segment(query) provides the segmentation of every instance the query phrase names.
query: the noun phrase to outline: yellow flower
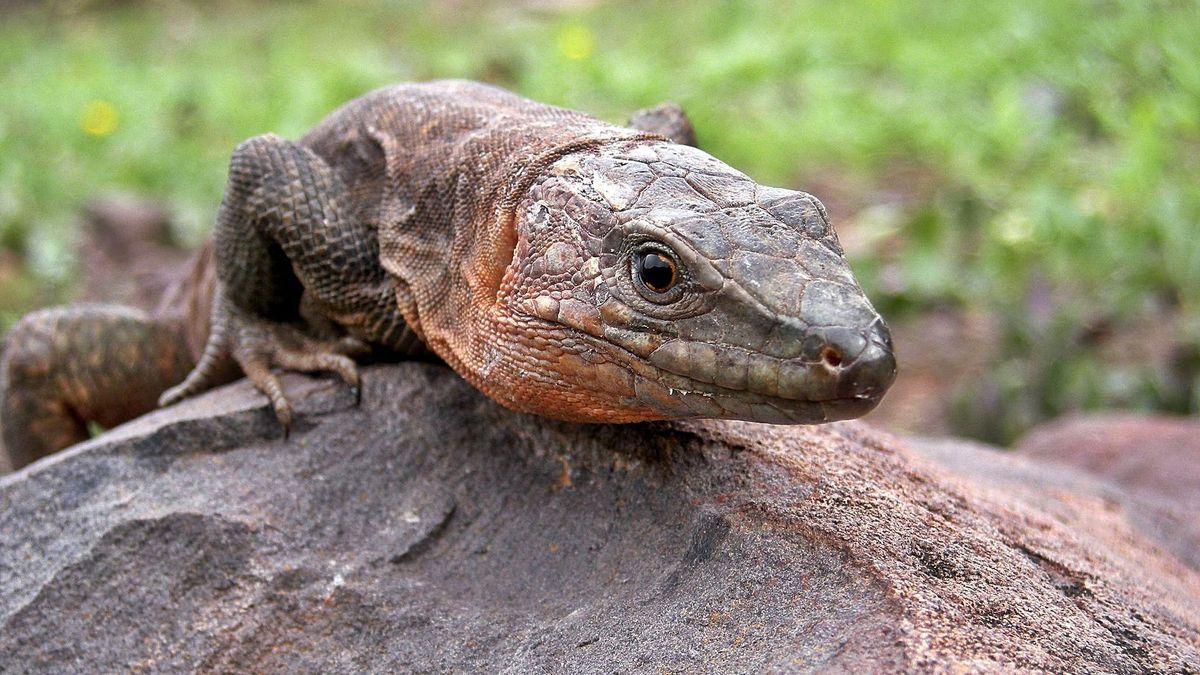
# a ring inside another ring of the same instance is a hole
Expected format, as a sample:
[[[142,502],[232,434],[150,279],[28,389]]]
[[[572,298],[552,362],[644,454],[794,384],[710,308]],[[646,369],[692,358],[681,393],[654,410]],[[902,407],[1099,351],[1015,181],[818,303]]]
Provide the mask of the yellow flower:
[[[557,44],[560,52],[567,58],[573,60],[581,60],[586,59],[594,53],[596,46],[596,39],[594,34],[588,27],[577,24],[570,24],[559,30],[557,37]]]
[[[1000,215],[993,224],[1001,241],[1011,247],[1016,249],[1032,242],[1036,233],[1034,222],[1024,213],[1013,209]]]
[[[99,137],[107,136],[114,132],[118,125],[118,115],[116,107],[110,102],[103,100],[93,100],[84,107],[80,123],[81,129],[90,136]]]

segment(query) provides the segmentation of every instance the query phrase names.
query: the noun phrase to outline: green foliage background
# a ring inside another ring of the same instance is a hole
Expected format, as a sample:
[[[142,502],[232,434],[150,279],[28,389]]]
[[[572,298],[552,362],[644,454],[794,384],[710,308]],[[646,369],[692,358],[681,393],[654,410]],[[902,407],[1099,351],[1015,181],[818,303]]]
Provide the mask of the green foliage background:
[[[1003,336],[988,373],[987,410],[979,409],[980,391],[959,392],[962,431],[1004,441],[1034,421],[1072,409],[1111,406],[1197,411],[1196,361],[1200,332],[1200,6],[1193,2],[1041,1],[931,3],[913,0],[542,3],[390,2],[360,0],[328,3],[41,2],[0,12],[0,244],[20,270],[0,280],[0,329],[32,306],[70,296],[76,216],[87,197],[114,189],[142,192],[168,202],[187,241],[203,238],[220,197],[227,155],[240,139],[271,130],[295,138],[335,106],[372,88],[395,81],[458,77],[492,81],[537,99],[621,120],[634,109],[668,99],[682,103],[695,120],[705,149],[764,182],[833,192],[848,202],[839,224],[865,286],[889,318],[940,310],[982,312],[995,318]],[[1168,333],[1169,373],[1156,364],[1111,362],[1079,337],[1096,324],[1135,328],[1158,321]]]

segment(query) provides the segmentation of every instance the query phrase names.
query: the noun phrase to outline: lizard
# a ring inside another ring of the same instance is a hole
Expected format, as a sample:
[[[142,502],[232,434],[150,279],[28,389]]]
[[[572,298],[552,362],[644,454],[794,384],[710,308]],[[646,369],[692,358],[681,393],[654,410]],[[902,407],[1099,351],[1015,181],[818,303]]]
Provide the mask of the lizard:
[[[285,433],[295,416],[277,371],[333,372],[358,393],[360,358],[370,353],[440,359],[489,397],[512,409],[572,422],[619,423],[695,418],[726,418],[778,424],[820,423],[861,416],[877,405],[897,374],[890,332],[856,281],[822,202],[805,192],[765,186],[696,147],[693,125],[678,106],[666,105],[637,114],[623,127],[480,83],[448,80],[387,86],[342,105],[296,142],[269,133],[241,142],[234,151],[211,242],[186,276],[152,313],[105,305],[44,309],[20,320],[10,333],[0,369],[0,424],[10,461],[17,467],[86,437],[88,421],[109,426],[245,375],[266,396]]]

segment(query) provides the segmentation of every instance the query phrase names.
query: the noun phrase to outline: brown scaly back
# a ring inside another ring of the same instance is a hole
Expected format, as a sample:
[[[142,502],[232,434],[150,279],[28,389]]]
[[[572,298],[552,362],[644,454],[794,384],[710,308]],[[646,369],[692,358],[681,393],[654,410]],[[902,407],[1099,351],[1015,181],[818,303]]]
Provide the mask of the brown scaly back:
[[[662,140],[661,136],[608,124],[584,114],[536,103],[490,86],[464,81],[448,81],[417,85],[402,85],[376,91],[341,108],[300,141],[343,170],[361,207],[360,216],[378,230],[381,264],[397,281],[397,302],[409,325],[432,350],[480,388],[497,357],[494,347],[499,337],[496,314],[503,277],[509,270],[517,244],[515,209],[525,192],[550,164],[568,153],[619,141]]]

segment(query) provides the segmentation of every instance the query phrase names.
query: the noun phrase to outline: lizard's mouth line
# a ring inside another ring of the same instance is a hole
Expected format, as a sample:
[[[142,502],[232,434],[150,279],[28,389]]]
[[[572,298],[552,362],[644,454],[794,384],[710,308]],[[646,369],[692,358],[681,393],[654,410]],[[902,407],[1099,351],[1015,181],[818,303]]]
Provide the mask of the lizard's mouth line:
[[[819,423],[859,417],[874,408],[882,399],[884,390],[876,390],[865,394],[819,398],[787,397],[724,386],[699,379],[691,375],[668,370],[630,353],[641,381],[638,392],[644,403],[656,405],[673,414],[682,408],[684,412],[696,417],[723,417],[773,423]],[[819,364],[813,364],[813,368],[824,368]]]
[[[786,402],[828,403],[879,400],[888,387],[853,382],[859,373],[854,361],[869,347],[864,347],[853,353],[844,355],[845,363],[831,364],[822,360],[806,360],[798,358],[783,358],[757,353],[731,345],[721,345],[703,357],[688,356],[688,348],[665,354],[662,349],[656,350],[643,359],[664,375],[671,375],[713,394],[755,395],[767,400]],[[884,348],[884,344],[872,343],[871,347]],[[860,390],[847,392],[846,385]]]
[[[773,367],[788,366],[793,377],[821,371],[825,380],[815,384],[827,392],[827,396],[806,396],[794,379],[783,392],[757,391],[749,386],[739,387],[727,386],[703,379],[685,364],[654,363],[653,352],[643,355],[614,335],[598,335],[581,327],[548,320],[525,313],[529,320],[571,330],[601,351],[620,352],[611,361],[623,364],[633,377],[636,404],[658,411],[662,419],[676,419],[689,417],[738,419],[781,424],[810,424],[855,418],[867,413],[881,401],[891,381],[849,396],[837,394],[841,378],[850,375],[850,367],[832,368],[822,362],[802,362],[797,359],[783,359],[759,354],[730,345],[722,345],[722,348]],[[872,339],[875,346],[885,347]]]
[[[648,364],[657,369],[660,374],[675,381],[674,389],[683,392],[710,395],[752,396],[764,401],[788,403],[834,404],[874,400],[882,397],[881,393],[873,393],[860,395],[820,397],[788,396],[764,393],[747,388],[737,388],[724,386],[688,375],[672,371],[666,371],[652,364]],[[821,368],[815,364],[812,368]]]

